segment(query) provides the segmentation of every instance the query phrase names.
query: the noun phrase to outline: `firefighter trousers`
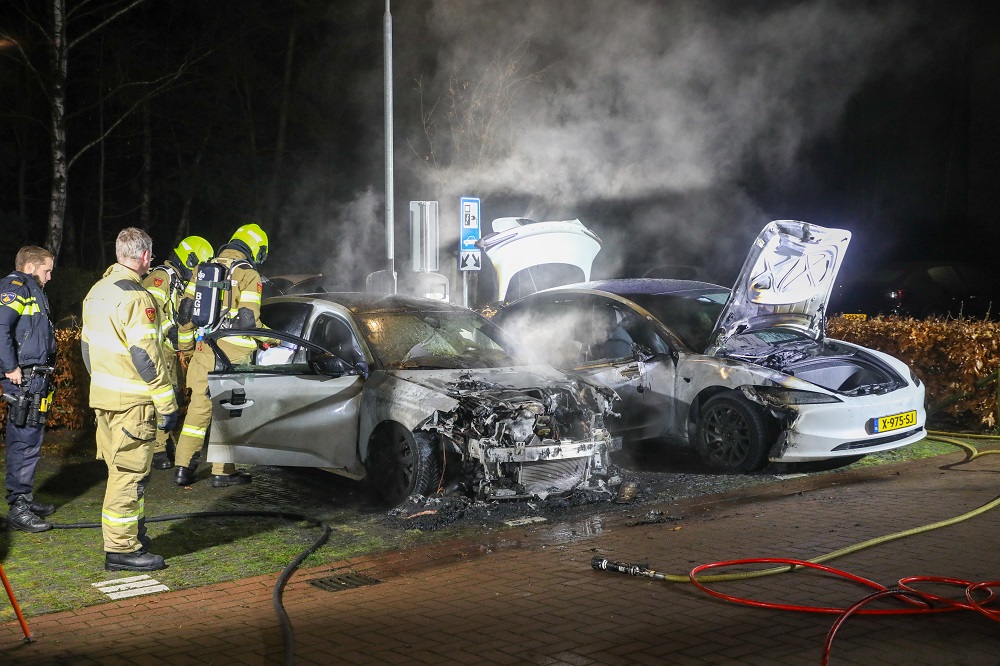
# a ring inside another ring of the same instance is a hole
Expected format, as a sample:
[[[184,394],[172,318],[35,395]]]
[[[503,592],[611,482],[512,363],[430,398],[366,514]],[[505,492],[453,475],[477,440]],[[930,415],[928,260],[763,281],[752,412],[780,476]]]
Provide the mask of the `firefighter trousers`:
[[[179,408],[183,404],[183,398],[185,383],[183,367],[176,351],[169,345],[163,345],[163,356],[168,376],[175,389]],[[167,451],[167,445],[169,441],[177,442],[178,431],[169,431],[157,430],[154,453],[162,453]]]
[[[108,478],[102,513],[102,527],[105,551],[112,553],[132,553],[142,548],[140,537],[145,535],[144,504],[144,492],[150,475],[156,428],[156,411],[151,403],[135,406],[121,411],[95,410],[97,418],[97,457],[107,464]]]
[[[179,439],[176,446],[175,461],[176,466],[191,467],[195,456],[202,449],[212,418],[212,405],[208,393],[208,373],[215,368],[215,355],[207,344],[199,342],[187,369],[186,385],[190,392],[190,399]],[[220,346],[234,364],[248,363],[253,351],[220,342]],[[213,463],[212,475],[230,475],[237,471],[234,463]]]

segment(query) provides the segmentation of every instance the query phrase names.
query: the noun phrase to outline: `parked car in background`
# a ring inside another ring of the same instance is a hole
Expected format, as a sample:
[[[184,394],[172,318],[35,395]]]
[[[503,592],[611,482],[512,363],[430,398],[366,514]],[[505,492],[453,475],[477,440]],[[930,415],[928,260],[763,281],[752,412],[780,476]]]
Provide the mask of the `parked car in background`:
[[[983,318],[997,313],[996,289],[997,277],[994,270],[985,266],[962,262],[927,261],[894,262],[863,272],[856,276],[848,276],[838,285],[831,298],[831,313],[863,318],[879,315],[893,315],[923,318],[931,316]]]
[[[706,282],[657,279],[612,279],[560,287],[539,292],[503,307],[492,320],[540,358],[613,388],[621,399],[617,417],[607,421],[613,433],[638,438],[666,436],[690,443],[708,465],[723,472],[749,472],[761,469],[768,461],[795,462],[835,460],[848,464],[868,453],[901,447],[925,437],[924,386],[905,364],[887,354],[825,337],[825,309],[851,234],[845,230],[823,228],[797,221],[779,221],[768,224],[754,243],[733,290]]]
[[[612,411],[613,391],[565,374],[546,364],[516,364],[507,338],[494,324],[468,309],[430,299],[358,292],[274,298],[263,302],[261,319],[270,330],[257,334],[282,340],[282,345],[259,353],[253,365],[234,366],[214,341],[223,336],[248,334],[238,330],[218,331],[209,337],[218,358],[218,370],[208,375],[213,414],[207,458],[218,462],[317,467],[355,479],[366,479],[389,504],[398,504],[411,494],[430,495],[442,488],[463,488],[478,498],[543,498],[580,489],[609,492],[616,483],[608,456],[618,444],[605,427],[604,417]]]

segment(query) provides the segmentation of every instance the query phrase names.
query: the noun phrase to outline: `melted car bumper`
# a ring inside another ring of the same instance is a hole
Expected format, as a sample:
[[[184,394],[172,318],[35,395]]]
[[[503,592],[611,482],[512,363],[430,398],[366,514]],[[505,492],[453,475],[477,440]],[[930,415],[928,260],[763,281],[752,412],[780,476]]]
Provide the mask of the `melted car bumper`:
[[[621,449],[621,441],[608,435],[584,441],[562,440],[541,440],[541,444],[508,446],[499,444],[492,440],[472,439],[469,444],[470,453],[473,457],[489,463],[516,463],[561,460],[605,454]]]

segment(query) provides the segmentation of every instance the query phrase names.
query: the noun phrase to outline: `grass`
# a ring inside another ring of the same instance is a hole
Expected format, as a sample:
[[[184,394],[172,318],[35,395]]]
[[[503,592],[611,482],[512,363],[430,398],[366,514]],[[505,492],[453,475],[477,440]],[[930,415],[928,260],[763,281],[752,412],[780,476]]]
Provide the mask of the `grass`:
[[[358,486],[324,473],[287,476],[284,471],[275,469],[273,474],[259,475],[251,485],[213,490],[205,478],[186,489],[173,484],[173,471],[155,471],[146,492],[146,518],[195,512],[236,511],[280,511],[313,516],[332,527],[327,543],[303,562],[302,567],[318,566],[366,554],[428,541],[433,535],[389,528],[381,523],[384,512],[365,505]],[[241,517],[193,517],[146,524],[153,542],[152,551],[167,558],[169,567],[150,575],[173,590],[279,572],[321,535],[321,528],[311,523],[272,517]],[[36,534],[0,529],[0,559],[24,615],[30,616],[107,602],[109,600],[91,584],[137,574],[104,571],[104,548],[100,526],[54,530]],[[47,519],[57,525],[99,523],[106,481],[105,464],[82,454],[76,442],[60,441],[49,432],[43,456],[36,472],[36,500],[57,504],[57,512]],[[16,620],[12,607],[0,590],[0,621]]]

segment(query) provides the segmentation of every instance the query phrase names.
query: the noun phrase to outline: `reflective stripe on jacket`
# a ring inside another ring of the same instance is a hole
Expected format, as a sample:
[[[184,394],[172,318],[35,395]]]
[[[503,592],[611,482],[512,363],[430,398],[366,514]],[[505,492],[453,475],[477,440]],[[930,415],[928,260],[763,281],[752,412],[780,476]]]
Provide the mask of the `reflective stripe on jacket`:
[[[56,342],[47,299],[42,288],[33,276],[19,271],[15,271],[0,280],[0,372],[7,373],[18,367],[45,364],[55,361]]]
[[[138,405],[152,403],[160,414],[172,413],[178,409],[174,392],[163,357],[163,343],[157,304],[152,295],[143,288],[139,274],[125,266],[115,263],[91,289],[83,303],[82,349],[85,363],[91,374],[90,407],[112,411],[120,411]]]

